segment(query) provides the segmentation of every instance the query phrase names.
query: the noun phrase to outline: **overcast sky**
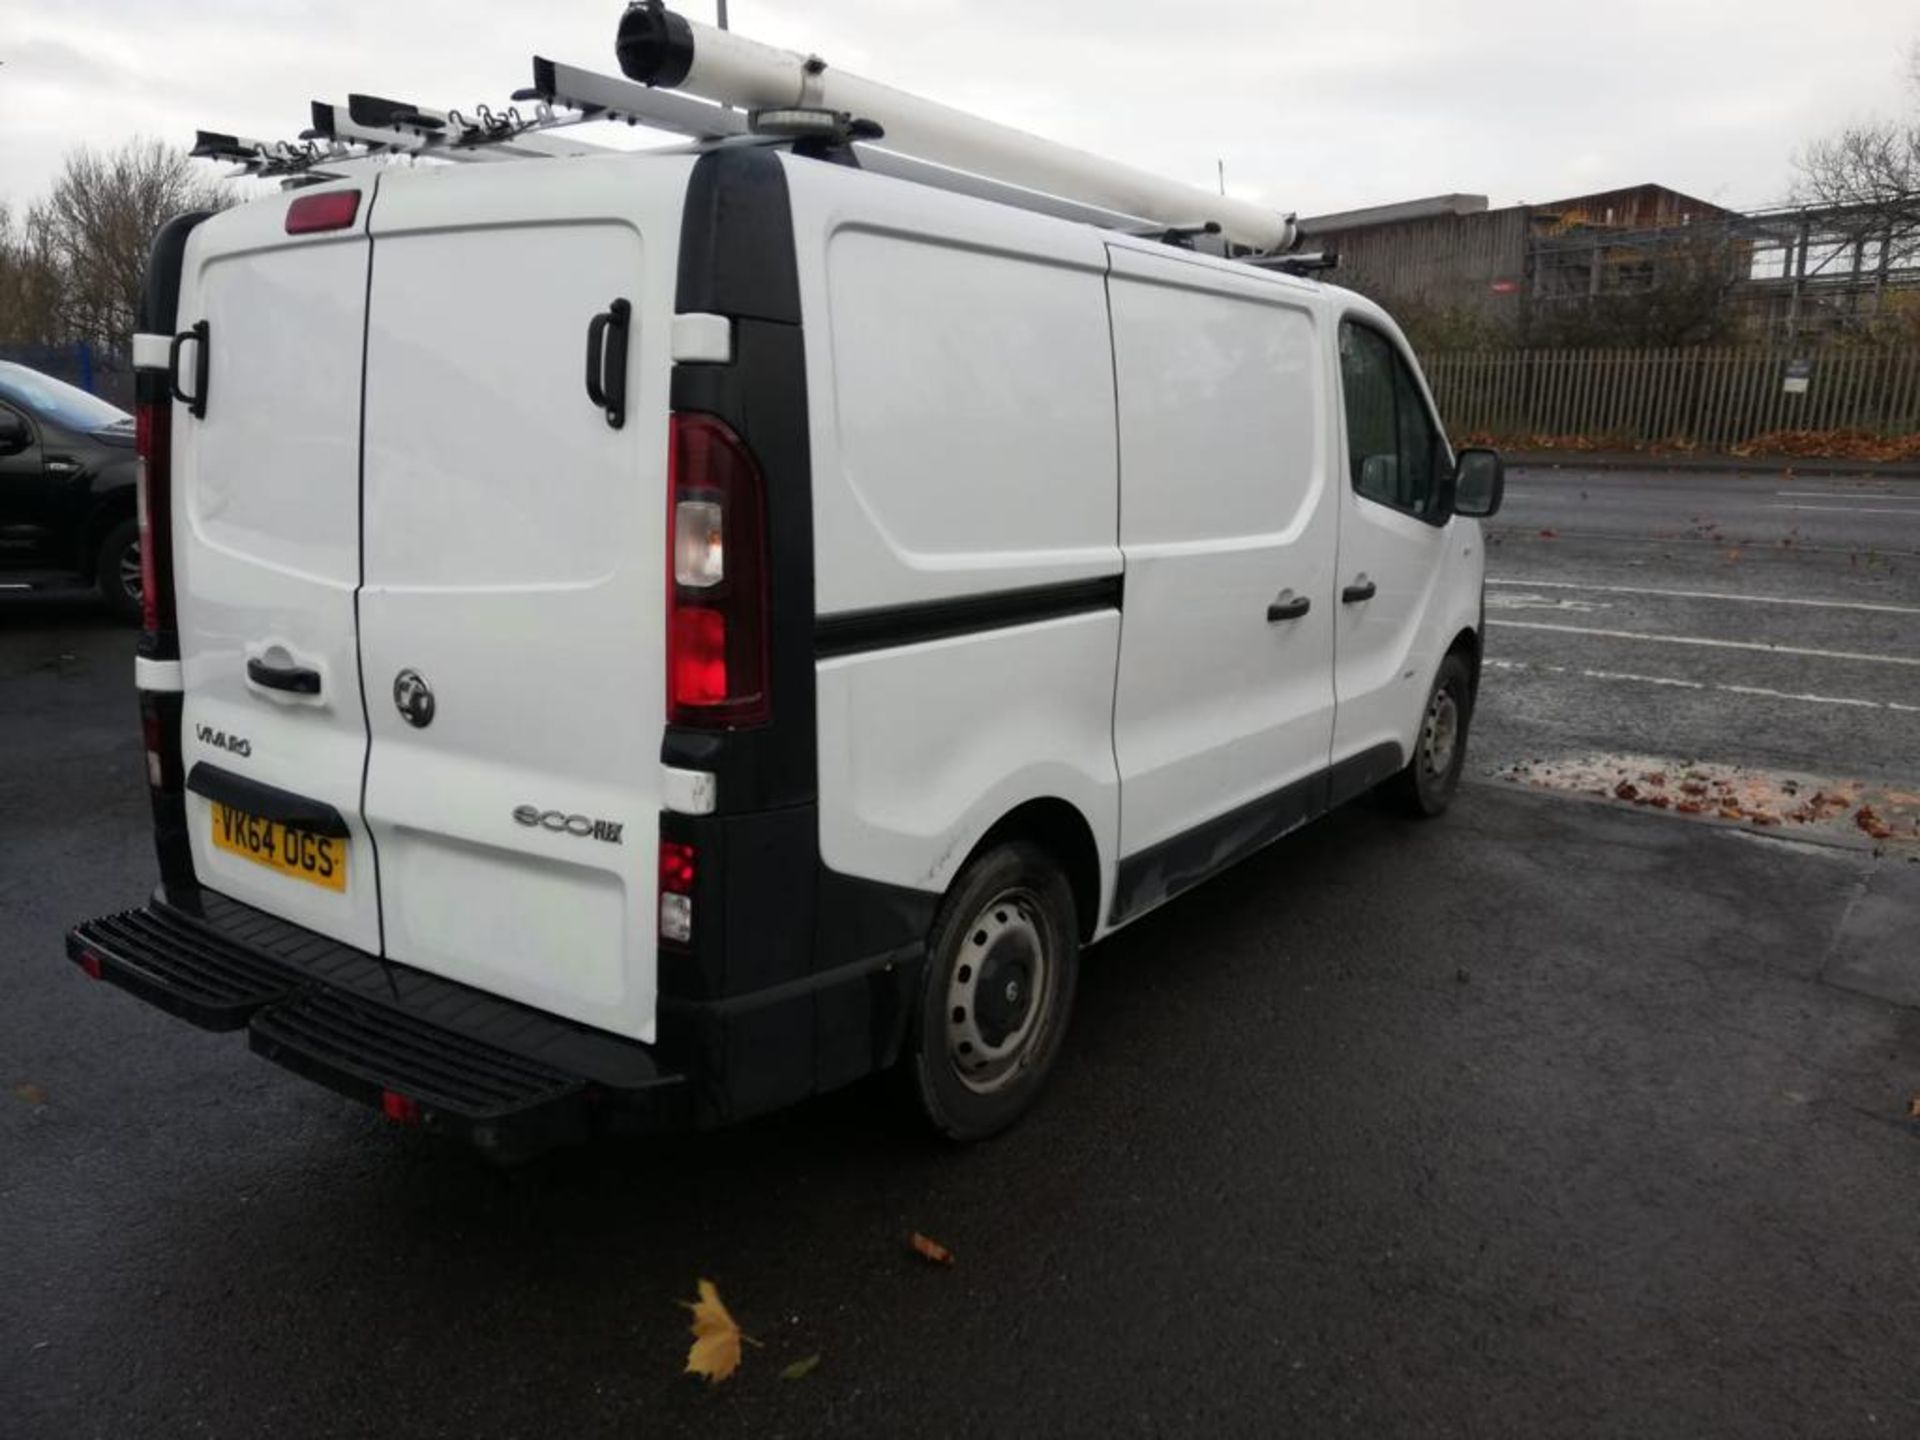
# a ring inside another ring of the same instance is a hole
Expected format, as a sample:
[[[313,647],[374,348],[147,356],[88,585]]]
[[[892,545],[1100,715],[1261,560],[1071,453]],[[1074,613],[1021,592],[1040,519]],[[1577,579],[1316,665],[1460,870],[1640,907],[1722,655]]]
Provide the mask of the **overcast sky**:
[[[1233,192],[1308,214],[1452,191],[1487,193],[1498,206],[1653,181],[1739,208],[1783,199],[1796,146],[1847,121],[1903,106],[1904,50],[1920,35],[1920,8],[1910,0],[1420,0],[1222,0],[1205,6],[1125,0],[733,0],[733,28],[753,37],[821,54],[834,65],[1211,188],[1218,156]],[[197,127],[288,139],[305,124],[307,100],[367,91],[443,108],[500,100],[527,81],[533,52],[611,72],[618,0],[0,0],[0,200],[18,205],[43,193],[68,146],[149,134],[185,144]],[[687,15],[711,20],[711,0],[686,0]]]

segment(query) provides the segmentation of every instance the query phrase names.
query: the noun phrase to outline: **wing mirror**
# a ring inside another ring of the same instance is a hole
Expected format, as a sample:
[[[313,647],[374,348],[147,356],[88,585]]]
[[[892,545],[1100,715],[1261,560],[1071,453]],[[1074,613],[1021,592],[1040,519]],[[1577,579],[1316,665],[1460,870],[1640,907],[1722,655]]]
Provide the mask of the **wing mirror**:
[[[1458,451],[1455,467],[1452,512],[1468,518],[1488,518],[1497,513],[1501,506],[1504,494],[1504,461],[1497,451],[1484,448],[1468,448]]]
[[[32,442],[32,434],[25,420],[17,414],[10,411],[0,410],[0,456],[16,454],[28,448]]]

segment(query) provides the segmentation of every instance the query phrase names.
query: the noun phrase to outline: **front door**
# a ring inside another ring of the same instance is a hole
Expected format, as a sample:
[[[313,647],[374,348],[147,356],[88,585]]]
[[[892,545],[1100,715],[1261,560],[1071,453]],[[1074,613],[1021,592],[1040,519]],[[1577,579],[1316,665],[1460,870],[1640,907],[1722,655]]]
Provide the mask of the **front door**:
[[[1342,320],[1338,334],[1346,465],[1342,490],[1335,642],[1335,804],[1403,765],[1440,656],[1434,647],[1447,641],[1428,624],[1446,553],[1449,505],[1444,482],[1452,465],[1441,430],[1406,354],[1384,331],[1357,319]]]
[[[52,532],[49,523],[52,495],[44,467],[39,427],[26,412],[0,401],[0,416],[17,422],[25,443],[0,444],[0,566],[42,563],[51,558],[49,540]]]

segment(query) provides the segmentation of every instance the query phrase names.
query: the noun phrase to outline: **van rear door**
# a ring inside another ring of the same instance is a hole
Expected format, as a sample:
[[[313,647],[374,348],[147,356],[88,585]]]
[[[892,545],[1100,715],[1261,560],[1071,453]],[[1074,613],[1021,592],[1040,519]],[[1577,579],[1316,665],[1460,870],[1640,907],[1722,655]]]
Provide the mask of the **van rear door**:
[[[392,959],[644,1041],[653,1039],[660,748],[664,721],[664,580],[670,362],[681,211],[692,159],[619,157],[388,173],[375,212],[366,366],[365,577],[359,616],[371,738],[365,806],[378,852],[386,954]],[[626,356],[624,392],[611,372],[615,352]]]
[[[178,343],[178,384],[196,403],[176,403],[173,424],[175,576],[183,687],[182,753],[188,774],[187,816],[196,875],[210,887],[348,944],[377,950],[379,923],[374,859],[358,805],[367,745],[356,647],[355,590],[360,578],[359,511],[360,366],[367,286],[366,192],[355,202],[329,201],[322,189],[237,206],[195,228],[184,256],[179,321],[198,336]],[[290,210],[313,216],[317,199],[330,229],[289,234]]]

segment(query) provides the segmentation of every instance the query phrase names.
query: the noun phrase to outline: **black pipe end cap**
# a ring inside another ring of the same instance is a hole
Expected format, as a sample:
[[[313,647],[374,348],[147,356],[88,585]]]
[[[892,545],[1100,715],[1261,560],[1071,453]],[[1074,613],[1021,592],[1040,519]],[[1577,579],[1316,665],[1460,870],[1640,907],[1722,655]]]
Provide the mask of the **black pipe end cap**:
[[[615,48],[621,70],[630,79],[653,87],[672,88],[678,86],[689,73],[695,52],[691,25],[681,16],[666,9],[663,0],[634,0],[623,14],[618,29]]]

